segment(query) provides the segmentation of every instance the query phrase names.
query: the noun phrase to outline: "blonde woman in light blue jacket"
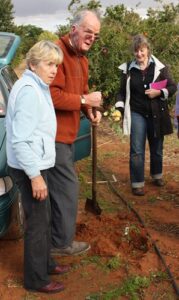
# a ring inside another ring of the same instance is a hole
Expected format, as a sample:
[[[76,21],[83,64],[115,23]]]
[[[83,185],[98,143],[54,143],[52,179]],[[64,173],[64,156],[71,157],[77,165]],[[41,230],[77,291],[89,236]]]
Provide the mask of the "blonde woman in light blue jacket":
[[[6,119],[7,141],[7,160],[9,168],[9,172],[19,188],[21,194],[25,217],[24,254],[24,287],[29,290],[33,290],[46,293],[54,293],[63,290],[63,283],[50,280],[49,274],[60,274],[68,271],[68,266],[57,265],[50,257],[50,207],[49,203],[47,175],[48,169],[54,166],[55,160],[55,150],[56,118],[49,90],[49,85],[53,80],[57,72],[57,68],[63,59],[63,54],[60,48],[51,42],[47,41],[41,41],[34,45],[29,51],[26,57],[27,67],[21,79],[18,80],[13,87],[9,97]]]

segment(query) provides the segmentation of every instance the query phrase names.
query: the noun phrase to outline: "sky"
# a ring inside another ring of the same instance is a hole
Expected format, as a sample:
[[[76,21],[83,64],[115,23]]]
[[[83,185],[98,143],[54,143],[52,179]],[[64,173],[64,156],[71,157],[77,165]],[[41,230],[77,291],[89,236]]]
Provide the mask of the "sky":
[[[25,25],[30,24],[35,25],[49,31],[55,32],[57,28],[57,25],[63,25],[67,23],[70,16],[68,10],[68,6],[71,1],[66,0],[30,0],[26,1],[22,0],[12,0],[14,7],[14,15],[15,19],[14,20],[16,25]],[[144,18],[149,7],[157,8],[160,4],[154,0],[100,0],[104,12],[107,6],[123,4],[129,9],[133,8],[137,12]],[[172,2],[177,5],[178,0],[169,1],[165,0],[165,3]],[[90,2],[86,0],[81,0],[80,3],[83,4]]]

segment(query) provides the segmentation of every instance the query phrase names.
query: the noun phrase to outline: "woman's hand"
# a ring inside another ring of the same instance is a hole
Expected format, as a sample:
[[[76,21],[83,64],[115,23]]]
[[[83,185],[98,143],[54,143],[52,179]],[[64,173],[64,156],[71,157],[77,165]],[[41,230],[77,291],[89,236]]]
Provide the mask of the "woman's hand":
[[[161,95],[161,91],[160,90],[152,89],[147,89],[145,92],[146,96],[147,94],[149,98],[152,99],[160,96]]]
[[[31,181],[32,191],[33,197],[40,201],[42,201],[46,199],[48,194],[47,187],[45,182],[42,176],[40,174],[39,176],[32,178]]]

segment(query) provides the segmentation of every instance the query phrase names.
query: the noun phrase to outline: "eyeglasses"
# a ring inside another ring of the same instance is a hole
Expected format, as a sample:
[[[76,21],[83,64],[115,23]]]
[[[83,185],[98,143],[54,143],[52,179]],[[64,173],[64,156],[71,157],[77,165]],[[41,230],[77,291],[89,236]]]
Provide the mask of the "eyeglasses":
[[[94,33],[93,31],[89,30],[84,30],[84,32],[86,36],[87,37],[92,38],[90,37],[94,37],[95,42],[96,41],[99,40],[100,37],[98,33]]]
[[[91,30],[90,29],[86,29],[81,25],[76,24],[77,26],[83,29],[83,33],[84,33],[86,38],[89,38],[94,37],[94,41],[95,41],[99,40],[100,36],[99,33],[95,33]]]

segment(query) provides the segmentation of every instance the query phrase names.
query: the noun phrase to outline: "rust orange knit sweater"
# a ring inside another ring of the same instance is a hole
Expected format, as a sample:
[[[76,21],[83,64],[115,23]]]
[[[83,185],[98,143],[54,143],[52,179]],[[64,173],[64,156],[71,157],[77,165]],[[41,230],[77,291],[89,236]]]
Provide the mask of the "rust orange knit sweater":
[[[83,106],[82,108],[80,96],[88,93],[88,61],[86,57],[81,55],[77,55],[74,51],[72,47],[69,42],[69,35],[64,35],[57,43],[63,51],[64,57],[63,63],[59,65],[57,74],[53,82],[50,87],[51,94],[55,109],[56,113],[57,121],[57,129],[56,142],[62,142],[68,144],[72,144],[76,138],[79,129],[80,121],[80,114],[81,108],[84,112],[87,111],[87,107]]]

